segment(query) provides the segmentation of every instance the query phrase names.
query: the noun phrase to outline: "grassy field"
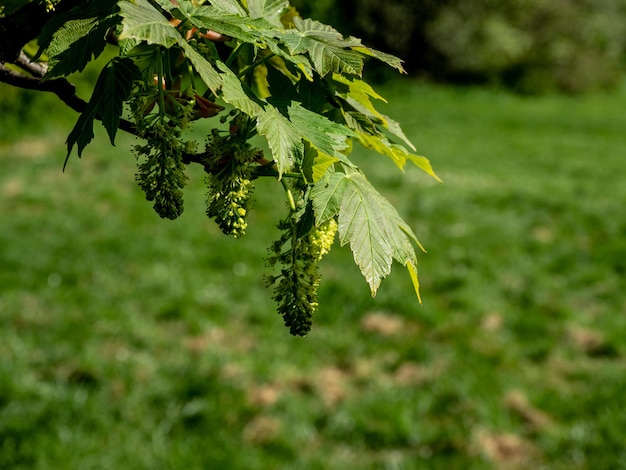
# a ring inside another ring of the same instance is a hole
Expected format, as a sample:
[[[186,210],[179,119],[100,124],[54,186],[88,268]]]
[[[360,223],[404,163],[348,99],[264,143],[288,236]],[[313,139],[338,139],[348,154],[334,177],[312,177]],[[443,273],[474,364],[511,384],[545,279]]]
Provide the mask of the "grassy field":
[[[0,115],[0,379],[0,469],[591,469],[626,469],[626,189],[626,90],[577,98],[558,96],[526,98],[486,89],[454,89],[404,81],[386,85],[379,90],[393,103],[383,110],[402,123],[408,135],[430,159],[445,183],[439,184],[412,168],[403,175],[381,157],[364,153],[356,157],[384,194],[400,208],[429,252],[420,258],[423,306],[416,303],[407,274],[398,265],[373,300],[347,249],[337,247],[323,262],[320,307],[309,337],[290,338],[263,282],[265,249],[277,235],[274,225],[285,209],[277,182],[260,181],[248,235],[242,240],[227,239],[204,215],[203,176],[193,169],[183,216],[175,222],[159,220],[136,186],[130,138],[122,136],[114,148],[101,132],[80,160],[72,158],[65,173],[60,172],[72,116],[45,106],[56,118],[48,125],[34,112],[20,129],[6,113]]]

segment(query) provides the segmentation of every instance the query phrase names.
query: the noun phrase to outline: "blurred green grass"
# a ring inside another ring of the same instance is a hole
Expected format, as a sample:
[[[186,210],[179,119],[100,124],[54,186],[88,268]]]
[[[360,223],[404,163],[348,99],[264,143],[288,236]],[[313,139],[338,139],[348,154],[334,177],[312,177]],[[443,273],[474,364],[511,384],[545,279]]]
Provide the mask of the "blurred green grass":
[[[355,158],[385,195],[397,205],[429,252],[419,259],[424,306],[417,305],[408,277],[398,265],[373,300],[347,249],[336,247],[323,262],[319,309],[312,332],[306,339],[289,337],[263,283],[265,249],[278,234],[274,226],[285,210],[282,191],[275,181],[259,181],[248,235],[242,240],[226,239],[204,215],[203,177],[198,168],[191,169],[185,212],[177,222],[163,221],[154,214],[134,182],[133,138],[122,135],[114,148],[101,131],[80,160],[73,157],[63,174],[64,140],[75,116],[50,106],[17,124],[3,109],[4,130],[0,146],[0,250],[0,468],[118,468],[487,469],[491,468],[626,469],[626,343],[626,228],[624,170],[626,90],[580,97],[549,96],[526,98],[486,89],[456,89],[400,80],[380,87],[390,103],[383,111],[402,123],[407,134],[433,163],[444,184],[438,184],[412,167],[403,174],[378,155],[359,153]]]

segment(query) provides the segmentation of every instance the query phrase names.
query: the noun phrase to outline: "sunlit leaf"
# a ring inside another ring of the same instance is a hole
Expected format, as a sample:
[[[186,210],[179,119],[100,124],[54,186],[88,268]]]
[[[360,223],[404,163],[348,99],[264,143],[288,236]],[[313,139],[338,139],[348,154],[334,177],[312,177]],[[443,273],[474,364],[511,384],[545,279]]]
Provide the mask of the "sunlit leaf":
[[[338,222],[339,237],[342,245],[349,243],[353,253],[355,261],[369,285],[374,297],[382,279],[390,273],[392,261],[395,259],[408,268],[413,280],[411,269],[415,269],[417,263],[412,241],[421,246],[410,228],[401,218],[394,207],[381,195],[361,173],[352,172],[344,177],[345,181],[342,193]]]
[[[304,148],[301,135],[298,130],[286,117],[282,115],[278,109],[272,106],[267,106],[266,109],[259,114],[257,120],[257,129],[260,135],[265,137],[272,152],[273,157],[276,163],[279,175],[292,168],[295,162],[300,162],[302,159]]]
[[[236,0],[211,0],[211,6],[228,13],[235,14],[241,16],[246,16],[246,11],[241,7],[240,3]]]
[[[397,70],[402,73],[406,73],[403,67],[403,61],[399,58],[390,54],[385,53],[360,45],[353,48],[356,51],[360,52],[365,55],[375,58],[389,65]]]
[[[151,44],[161,45],[168,48],[176,44],[180,44],[182,38],[179,33],[158,10],[146,0],[134,0],[133,2],[127,1],[120,1],[119,5],[123,19],[123,28],[119,38],[123,39],[127,39],[131,38]]]
[[[349,243],[356,263],[370,287],[372,296],[375,296],[381,281],[390,273],[393,256],[393,247],[388,239],[389,222],[380,210],[379,203],[379,195],[362,175],[355,173],[345,177],[344,187],[338,219],[338,227],[339,239],[342,246]]]
[[[186,56],[202,79],[215,95],[222,86],[222,77],[209,61],[196,51],[193,47],[183,40],[181,39],[179,42]]]
[[[342,35],[331,27],[310,19],[303,20],[299,18],[294,18],[295,29],[288,30],[282,35],[282,40],[286,45],[291,54],[308,54],[315,69],[322,77],[330,73],[361,75],[363,66],[363,59],[362,55],[352,50],[351,46],[358,44],[353,41],[344,39]]]
[[[342,159],[346,157],[340,152],[348,147],[347,137],[356,135],[352,131],[341,125],[333,122],[321,115],[308,110],[299,104],[294,102],[289,106],[288,113],[291,121],[299,131],[301,135],[313,144],[317,148],[324,153]]]
[[[222,88],[222,99],[226,102],[250,116],[255,117],[261,113],[263,109],[255,100],[251,95],[247,93],[238,77],[222,62],[218,62],[218,66],[222,73],[222,79],[223,83]]]
[[[315,225],[318,226],[331,218],[336,216],[339,212],[346,181],[344,173],[340,172],[328,171],[319,182],[314,185],[311,191],[311,196],[315,217]]]
[[[282,13],[286,10],[289,5],[288,0],[247,0],[247,4],[249,13],[252,18],[263,18],[277,26],[282,27],[281,18]]]
[[[302,166],[302,172],[305,177],[307,182],[312,183],[316,183],[322,179],[330,167],[335,163],[339,161],[339,159],[319,151],[317,148],[311,146],[309,142],[305,140],[305,148]]]
[[[407,262],[406,267],[408,271],[418,300],[421,305],[422,301],[420,291],[420,287],[417,269],[415,265],[411,262]]]
[[[371,135],[359,134],[356,139],[365,147],[373,150],[392,159],[393,162],[403,171],[407,160],[408,160],[424,171],[435,179],[441,182],[441,180],[435,173],[428,159],[422,156],[415,155],[409,152],[402,146],[391,142],[383,136],[377,135]]]

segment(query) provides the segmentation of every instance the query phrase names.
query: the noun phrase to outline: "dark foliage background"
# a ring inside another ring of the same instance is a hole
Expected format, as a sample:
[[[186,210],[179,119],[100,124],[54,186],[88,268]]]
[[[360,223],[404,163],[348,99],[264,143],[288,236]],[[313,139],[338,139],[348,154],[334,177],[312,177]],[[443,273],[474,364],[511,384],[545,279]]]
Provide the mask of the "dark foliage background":
[[[390,0],[383,2],[376,0],[326,0],[315,2],[293,0],[294,4],[304,16],[310,16],[336,26],[344,33],[363,38],[368,44],[403,57],[409,72],[442,81],[458,83],[497,83],[524,93],[548,92],[556,90],[575,93],[614,87],[623,78],[626,50],[626,2],[622,0],[558,0],[547,2],[539,0]]]

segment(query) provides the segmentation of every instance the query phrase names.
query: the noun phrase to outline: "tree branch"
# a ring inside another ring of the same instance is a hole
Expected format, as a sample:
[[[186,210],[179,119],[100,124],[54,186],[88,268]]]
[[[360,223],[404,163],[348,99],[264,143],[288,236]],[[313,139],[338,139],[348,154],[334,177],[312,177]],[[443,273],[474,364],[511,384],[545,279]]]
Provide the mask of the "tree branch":
[[[23,70],[34,76],[41,78],[46,74],[47,70],[47,64],[43,63],[34,62],[21,50],[19,55],[15,62],[15,64]]]
[[[44,80],[39,76],[29,76],[0,64],[0,81],[16,87],[44,92],[50,92],[54,94],[64,103],[76,112],[81,113],[86,109],[88,103],[76,95],[76,90],[75,86],[64,78],[57,78],[49,80]],[[46,69],[39,64],[30,62],[24,54],[19,65],[24,69],[32,72],[37,75]],[[138,132],[133,123],[125,119],[120,119],[119,129],[138,137],[143,138]],[[184,163],[188,164],[193,163],[198,163],[202,164],[206,157],[205,153],[196,154],[186,153],[182,157]],[[101,116],[96,116],[97,120],[101,120]]]
[[[86,108],[87,103],[76,95],[76,91],[75,86],[66,80],[59,78],[45,81],[38,77],[29,76],[16,71],[9,68],[4,65],[0,64],[0,81],[21,88],[53,93],[59,97],[64,103],[74,110],[80,113]]]

